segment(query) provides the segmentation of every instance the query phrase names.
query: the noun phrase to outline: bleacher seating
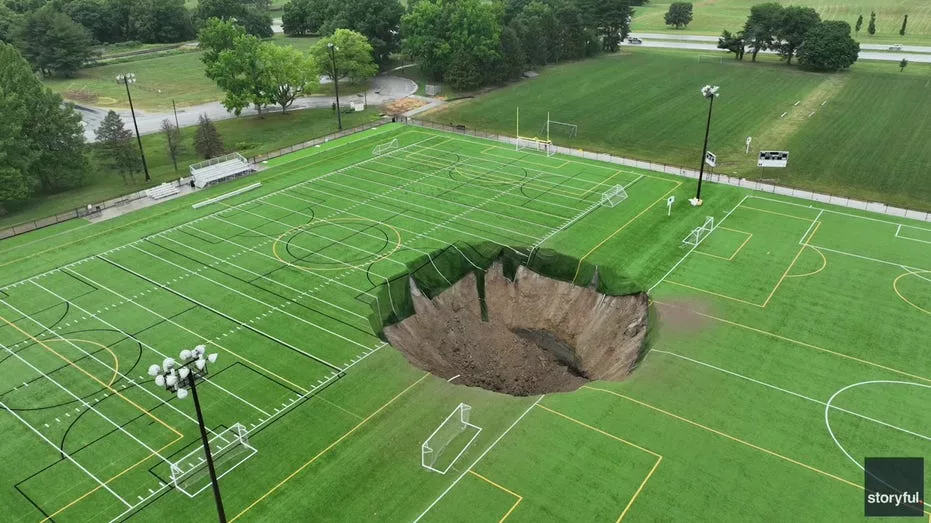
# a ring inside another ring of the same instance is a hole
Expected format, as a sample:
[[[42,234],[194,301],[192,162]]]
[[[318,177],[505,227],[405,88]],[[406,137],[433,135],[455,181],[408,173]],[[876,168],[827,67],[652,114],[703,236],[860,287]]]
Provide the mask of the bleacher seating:
[[[147,190],[145,192],[147,196],[153,199],[159,199],[164,198],[178,194],[180,192],[180,188],[176,184],[170,183],[164,183],[162,184]]]
[[[254,170],[245,158],[238,153],[233,153],[195,164],[190,166],[190,172],[194,179],[196,188],[203,188],[210,184],[251,172]]]

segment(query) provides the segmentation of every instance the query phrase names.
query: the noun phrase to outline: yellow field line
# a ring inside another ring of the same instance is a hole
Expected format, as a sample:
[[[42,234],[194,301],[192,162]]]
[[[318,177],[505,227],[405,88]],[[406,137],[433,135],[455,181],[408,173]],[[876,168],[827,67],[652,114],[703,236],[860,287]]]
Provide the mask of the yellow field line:
[[[764,453],[778,458],[825,476],[862,490],[862,486],[840,477],[794,459],[767,449],[707,426],[647,403],[613,391],[585,385],[582,388],[609,394],[621,398],[691,425]]]
[[[766,213],[777,215],[794,219],[806,221],[810,222],[814,220],[811,218],[807,218],[801,217],[779,212],[742,205],[740,209],[746,209]]]
[[[583,199],[587,197],[591,193],[597,189],[597,188],[606,184],[612,179],[616,177],[617,175],[622,173],[622,170],[617,170],[607,178],[594,184],[591,188],[584,192],[580,198]]]
[[[107,384],[108,388],[116,381],[119,376],[119,360],[113,351],[108,347],[93,341],[74,338],[75,339],[67,338],[62,338],[60,339],[50,339],[45,342],[56,342],[60,343],[65,342],[71,342],[69,343],[80,342],[95,345],[108,352],[113,359],[114,363],[113,374],[110,380]]]
[[[517,500],[503,516],[499,521],[499,523],[504,522],[523,500],[523,497],[478,473],[469,468],[468,472],[484,481],[505,492],[517,498]]]
[[[928,310],[921,307],[909,300],[899,291],[898,287],[898,283],[901,278],[911,275],[915,275],[925,273],[931,273],[931,271],[924,270],[926,271],[919,271],[915,272],[909,271],[898,276],[893,282],[893,288],[898,297],[913,307],[924,313],[931,315],[931,311]]]
[[[286,477],[228,521],[231,523],[235,521],[268,497],[289,481],[347,438],[390,405],[428,377],[430,373],[425,373],[423,376],[400,392],[340,437],[318,453]]]
[[[880,364],[849,355],[841,353],[805,342],[746,325],[736,322],[697,311],[684,307],[664,302],[655,299],[653,303],[663,306],[676,308],[700,316],[771,337],[807,348],[854,361],[878,368],[897,374],[929,383],[931,383],[931,379],[909,373]]]
[[[642,491],[644,487],[656,470],[663,459],[662,455],[633,443],[576,419],[538,403],[538,407],[564,418],[574,423],[632,447],[649,454],[657,458],[651,469],[639,486],[616,521],[619,522],[623,519]]]
[[[701,254],[707,256],[720,259],[727,261],[732,261],[745,246],[749,242],[752,237],[752,233],[727,228],[723,227],[718,227],[721,229],[730,231],[747,235],[743,243],[734,251],[730,257],[726,258],[722,256],[712,254],[703,252],[698,250],[692,251],[697,254]]]
[[[760,308],[762,308],[762,305],[754,303],[741,299],[718,293],[689,285],[666,279],[664,282],[690,289],[737,302]]]
[[[802,246],[773,289],[762,305],[763,309],[766,307],[792,268],[807,246],[810,239],[814,237],[823,222],[817,221],[815,224],[814,230],[805,238]]]
[[[806,244],[806,246],[812,249],[819,254],[822,259],[822,264],[820,268],[812,272],[807,273],[798,275],[787,275],[786,278],[798,278],[811,276],[819,273],[825,269],[827,265],[827,260],[824,254],[816,247]]]
[[[605,238],[580,258],[577,269],[572,281],[574,283],[578,276],[581,269],[582,262],[593,253],[652,208],[659,203],[666,201],[666,197],[680,187],[684,182],[674,181],[676,185],[671,189],[665,193],[658,199],[640,212]],[[674,180],[663,180],[668,182]]]

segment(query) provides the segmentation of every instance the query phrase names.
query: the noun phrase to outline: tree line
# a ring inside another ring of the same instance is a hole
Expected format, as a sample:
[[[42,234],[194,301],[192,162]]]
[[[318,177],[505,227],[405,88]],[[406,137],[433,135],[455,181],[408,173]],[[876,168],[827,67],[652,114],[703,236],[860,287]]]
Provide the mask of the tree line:
[[[803,68],[822,71],[835,71],[847,68],[857,60],[860,45],[851,37],[851,27],[846,21],[822,20],[820,16],[813,8],[798,6],[785,6],[772,2],[753,6],[743,28],[734,34],[725,29],[719,39],[718,47],[735,54],[735,59],[742,60],[746,52],[750,52],[751,60],[755,61],[761,51],[775,51],[789,65],[795,57]]]

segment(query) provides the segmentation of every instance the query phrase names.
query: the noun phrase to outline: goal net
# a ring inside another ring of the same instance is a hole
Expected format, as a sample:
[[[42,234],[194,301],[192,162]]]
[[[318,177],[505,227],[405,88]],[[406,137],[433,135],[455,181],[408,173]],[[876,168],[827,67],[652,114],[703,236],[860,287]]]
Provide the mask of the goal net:
[[[696,247],[711,233],[714,228],[714,218],[710,216],[706,217],[703,225],[692,230],[688,236],[682,241],[682,247],[690,246],[691,247]]]
[[[398,140],[395,138],[389,142],[377,145],[373,148],[372,153],[375,156],[381,155],[390,151],[398,149],[399,145]]]
[[[625,188],[621,185],[615,185],[614,187],[603,193],[601,202],[603,206],[614,207],[628,198]]]
[[[218,479],[230,472],[252,456],[257,453],[256,449],[249,444],[248,431],[242,424],[237,423],[216,435],[209,441],[210,449]],[[211,481],[204,451],[202,444],[198,443],[197,448],[170,464],[172,485],[186,495],[192,498],[211,487]]]
[[[427,469],[442,474],[446,474],[457,460],[463,455],[478,435],[482,429],[470,422],[471,405],[460,403],[426,440],[422,443],[422,466]]]
[[[517,136],[516,149],[517,151],[526,150],[533,150],[543,152],[548,156],[553,156],[555,153],[555,149],[551,141],[537,138],[528,138]]]
[[[570,137],[575,137],[577,134],[577,124],[548,120],[540,132],[549,137],[551,132],[558,132],[566,135]]]
[[[715,63],[724,64],[724,55],[699,55],[699,63]]]

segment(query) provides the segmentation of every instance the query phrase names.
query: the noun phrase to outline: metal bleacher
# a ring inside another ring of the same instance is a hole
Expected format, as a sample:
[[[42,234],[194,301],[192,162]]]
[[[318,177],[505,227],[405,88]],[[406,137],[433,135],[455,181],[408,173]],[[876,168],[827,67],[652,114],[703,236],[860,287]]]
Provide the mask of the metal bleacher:
[[[164,183],[146,190],[145,193],[148,197],[156,200],[179,194],[180,189],[175,183]]]
[[[248,161],[240,154],[236,152],[195,164],[190,166],[190,172],[194,180],[195,187],[202,188],[206,186],[223,180],[252,172],[253,170]]]

